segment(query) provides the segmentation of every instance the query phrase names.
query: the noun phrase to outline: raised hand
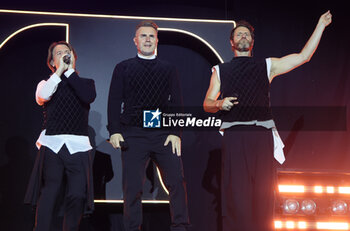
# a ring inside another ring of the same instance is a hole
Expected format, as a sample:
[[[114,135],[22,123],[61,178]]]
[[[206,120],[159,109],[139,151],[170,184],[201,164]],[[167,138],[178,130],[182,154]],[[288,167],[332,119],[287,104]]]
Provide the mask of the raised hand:
[[[331,14],[329,9],[326,13],[322,14],[319,20],[319,24],[324,25],[325,27],[329,25],[332,21],[332,14]]]

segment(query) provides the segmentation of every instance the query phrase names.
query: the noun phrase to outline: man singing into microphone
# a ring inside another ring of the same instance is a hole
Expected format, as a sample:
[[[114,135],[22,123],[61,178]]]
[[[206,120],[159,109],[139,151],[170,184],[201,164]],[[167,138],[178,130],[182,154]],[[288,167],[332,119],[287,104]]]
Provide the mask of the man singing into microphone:
[[[47,64],[53,73],[47,80],[43,80],[38,84],[36,92],[36,102],[44,109],[44,120],[43,129],[36,144],[39,150],[24,202],[36,205],[36,214],[35,231],[49,231],[52,223],[54,211],[57,206],[63,206],[64,215],[63,226],[63,231],[78,231],[81,218],[84,212],[93,211],[93,198],[91,145],[88,136],[88,120],[90,105],[94,100],[96,96],[94,81],[90,79],[80,78],[75,68],[76,53],[70,44],[64,41],[52,43],[48,50]]]

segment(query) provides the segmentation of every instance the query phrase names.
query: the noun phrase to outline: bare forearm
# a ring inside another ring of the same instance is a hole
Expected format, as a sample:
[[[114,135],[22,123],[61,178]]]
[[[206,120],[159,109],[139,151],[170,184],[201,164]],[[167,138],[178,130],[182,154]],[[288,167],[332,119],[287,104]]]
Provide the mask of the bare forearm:
[[[310,61],[310,60],[317,48],[323,33],[325,26],[322,24],[318,23],[314,31],[306,44],[302,50],[300,54],[302,55],[302,57],[304,60],[306,62]]]
[[[309,61],[317,48],[323,33],[326,27],[330,24],[332,20],[332,16],[330,12],[331,11],[328,11],[322,15],[321,16],[315,29],[305,46],[301,52],[301,54],[303,57],[305,61]]]
[[[308,41],[300,53],[297,53],[285,56],[281,58],[271,58],[271,63],[270,82],[275,77],[282,74],[286,73],[292,70],[310,60],[318,45],[322,36],[324,29],[330,24],[332,20],[332,14],[328,11],[321,16],[315,29]]]
[[[204,109],[204,111],[212,113],[215,113],[219,111],[220,109],[219,104],[220,106],[220,104],[219,100],[215,100],[207,98],[204,101],[203,105]]]

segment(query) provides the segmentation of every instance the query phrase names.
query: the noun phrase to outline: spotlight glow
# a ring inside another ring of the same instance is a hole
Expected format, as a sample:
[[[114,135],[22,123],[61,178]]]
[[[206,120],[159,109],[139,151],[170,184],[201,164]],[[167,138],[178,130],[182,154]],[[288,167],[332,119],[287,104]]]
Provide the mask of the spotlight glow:
[[[310,215],[315,213],[316,209],[316,203],[312,200],[304,200],[301,205],[301,209],[305,214]]]
[[[283,208],[286,213],[291,214],[296,214],[299,210],[299,204],[297,200],[293,199],[287,199],[284,203]]]
[[[331,209],[334,214],[338,215],[342,215],[346,214],[347,210],[347,206],[348,208],[347,203],[343,202],[345,201],[339,200],[337,200],[333,202],[332,205]]]

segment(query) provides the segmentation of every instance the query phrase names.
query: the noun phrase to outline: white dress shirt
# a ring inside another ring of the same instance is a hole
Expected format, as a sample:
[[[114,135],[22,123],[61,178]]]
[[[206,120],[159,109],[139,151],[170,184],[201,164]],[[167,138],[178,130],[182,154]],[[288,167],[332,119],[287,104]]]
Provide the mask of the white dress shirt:
[[[46,129],[41,132],[41,133],[36,143],[37,148],[40,149],[41,146],[45,146],[49,148],[57,154],[60,150],[64,144],[65,144],[71,155],[78,152],[85,152],[92,149],[88,136],[76,135],[67,134],[53,135],[46,135]],[[48,102],[56,91],[59,83],[61,82],[61,78],[55,73],[47,80],[43,80],[38,84],[36,92],[36,102],[42,106],[46,102]],[[63,74],[68,78],[74,71],[74,69],[69,69]]]

